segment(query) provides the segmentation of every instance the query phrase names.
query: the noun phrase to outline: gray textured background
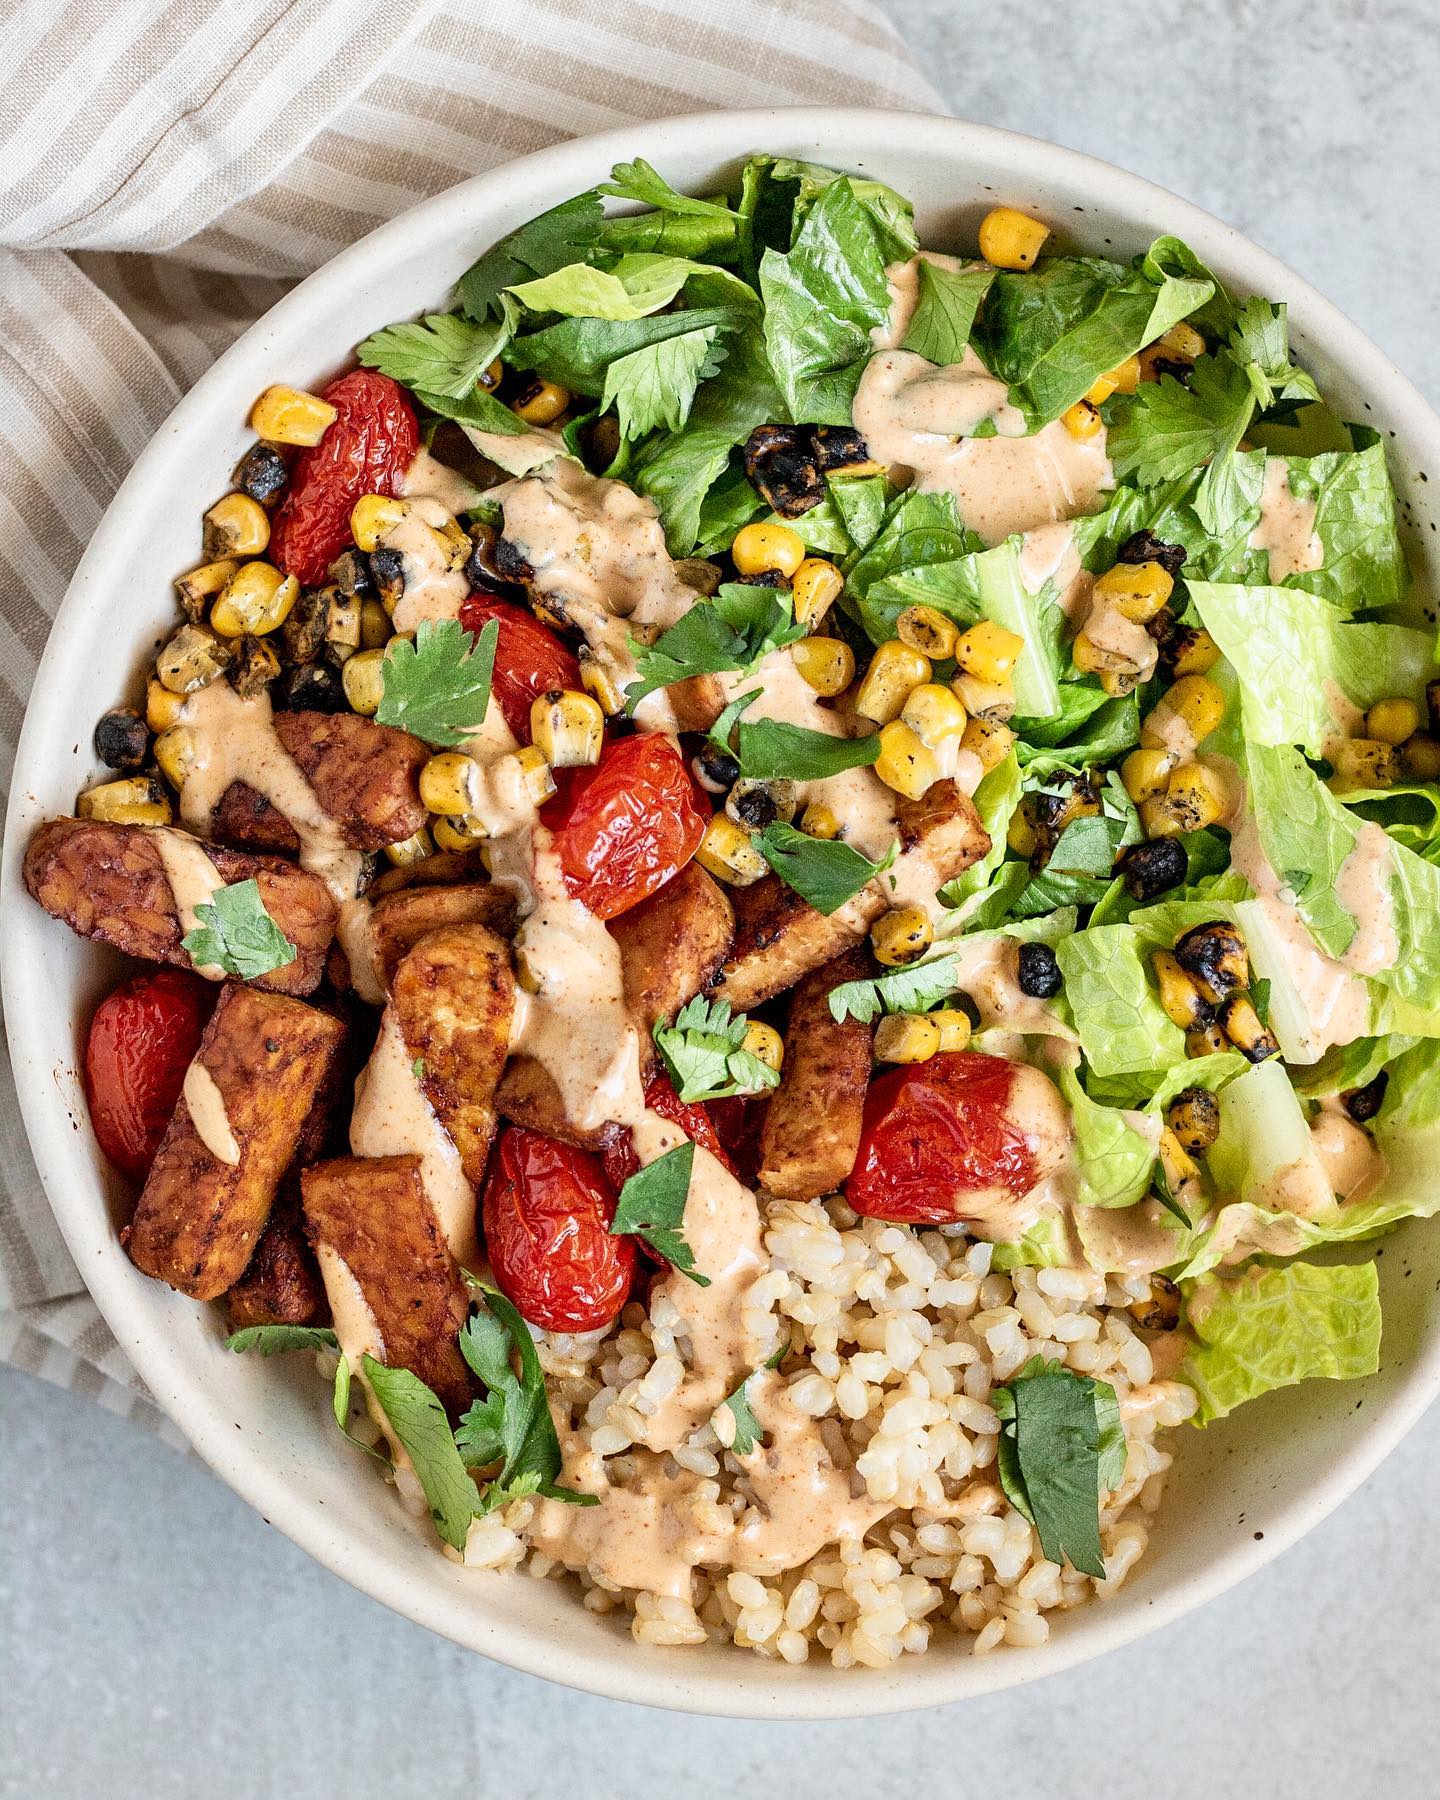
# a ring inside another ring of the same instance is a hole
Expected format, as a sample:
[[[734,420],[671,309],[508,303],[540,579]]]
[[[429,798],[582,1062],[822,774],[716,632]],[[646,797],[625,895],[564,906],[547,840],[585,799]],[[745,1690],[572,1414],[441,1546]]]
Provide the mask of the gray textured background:
[[[1432,1734],[1440,1621],[1432,1545],[1440,1418],[1434,1415],[1338,1515],[1245,1587],[1144,1644],[1036,1688],[890,1722],[788,1726],[688,1720],[572,1695],[484,1663],[386,1613],[311,1563],[203,1471],[77,1398],[2,1369],[4,1530],[0,1540],[0,1783],[24,1800],[380,1800],[515,1800],[580,1791],[588,1800],[779,1793],[879,1800],[924,1794],[1067,1800],[1097,1784],[1122,1795],[1414,1798],[1434,1790]],[[1338,302],[1435,399],[1440,396],[1434,196],[1440,190],[1439,65],[1434,0],[1211,0],[1010,1],[882,0],[957,113],[1044,136],[1144,173],[1250,232]]]

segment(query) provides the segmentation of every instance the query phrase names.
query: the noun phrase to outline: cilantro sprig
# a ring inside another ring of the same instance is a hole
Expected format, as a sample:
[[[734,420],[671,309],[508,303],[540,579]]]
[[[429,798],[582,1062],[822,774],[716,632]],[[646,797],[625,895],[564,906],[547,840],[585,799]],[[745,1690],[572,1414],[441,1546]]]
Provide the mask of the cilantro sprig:
[[[367,1352],[361,1356],[360,1368],[377,1405],[384,1414],[391,1431],[410,1458],[426,1498],[436,1530],[443,1541],[458,1550],[463,1549],[471,1520],[480,1512],[476,1488],[462,1460],[443,1405],[433,1390],[410,1370],[400,1365],[386,1365]]]
[[[734,1435],[727,1448],[740,1457],[749,1455],[757,1448],[764,1436],[764,1429],[749,1403],[749,1383],[764,1371],[757,1370],[747,1375],[720,1405],[730,1411],[735,1424]],[[789,1350],[789,1343],[783,1343],[763,1367],[765,1371],[779,1368]]]
[[[788,592],[740,583],[724,584],[711,599],[698,601],[651,646],[632,642],[639,678],[625,689],[626,709],[632,713],[640,700],[653,691],[701,674],[748,670],[773,650],[788,645],[805,635],[804,627],[795,623]]]
[[[868,1024],[882,1013],[925,1013],[956,991],[959,984],[960,959],[957,953],[950,952],[875,978],[864,978],[838,985],[830,993],[828,1003],[832,1017],[838,1022],[852,1018]]]
[[[754,1092],[777,1085],[780,1075],[743,1047],[748,1021],[744,1015],[734,1016],[728,1001],[708,1002],[698,994],[681,1008],[672,1024],[657,1022],[652,1032],[655,1042],[680,1100],[690,1103]]]
[[[436,747],[455,748],[482,724],[488,707],[499,624],[497,619],[489,620],[475,639],[457,620],[421,621],[413,644],[398,637],[387,651],[382,667],[384,691],[375,717],[379,723],[402,729]]]
[[[255,1351],[264,1356],[290,1353],[304,1349],[333,1348],[339,1344],[336,1335],[331,1328],[283,1324],[246,1326],[229,1335],[225,1341],[226,1348],[238,1354]]]
[[[696,1147],[689,1140],[638,1171],[624,1183],[610,1230],[612,1235],[632,1234],[639,1235],[676,1269],[701,1287],[710,1285],[709,1277],[697,1271],[693,1252],[683,1233],[684,1217]]]
[[[880,863],[874,862],[852,847],[840,841],[813,839],[789,824],[776,822],[754,837],[753,842],[777,875],[821,914],[828,916],[838,910],[878,875],[891,867],[899,852],[898,838]]]
[[[873,765],[880,753],[880,736],[874,732],[859,738],[836,736],[779,720],[741,722],[738,729],[738,758],[743,778],[763,780],[785,778],[796,780],[819,780],[849,769]]]
[[[295,962],[298,953],[295,945],[286,937],[264,906],[257,881],[253,878],[217,889],[209,902],[196,905],[197,928],[183,936],[181,943],[196,968],[220,968],[225,974],[249,981]]]

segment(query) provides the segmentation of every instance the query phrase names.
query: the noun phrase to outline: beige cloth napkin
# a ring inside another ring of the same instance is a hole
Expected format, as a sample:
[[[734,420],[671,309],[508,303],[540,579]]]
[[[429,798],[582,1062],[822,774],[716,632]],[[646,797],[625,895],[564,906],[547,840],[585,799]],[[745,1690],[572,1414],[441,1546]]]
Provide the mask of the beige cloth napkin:
[[[0,721],[6,788],[25,702],[51,622],[81,551],[127,468],[188,386],[287,286],[385,219],[468,176],[566,137],[709,107],[839,103],[942,109],[940,100],[870,0],[365,0],[69,0],[21,0],[0,34],[0,115],[7,123],[0,202]],[[32,1163],[7,1067],[0,1066],[0,1354],[179,1441],[101,1321],[60,1238]]]

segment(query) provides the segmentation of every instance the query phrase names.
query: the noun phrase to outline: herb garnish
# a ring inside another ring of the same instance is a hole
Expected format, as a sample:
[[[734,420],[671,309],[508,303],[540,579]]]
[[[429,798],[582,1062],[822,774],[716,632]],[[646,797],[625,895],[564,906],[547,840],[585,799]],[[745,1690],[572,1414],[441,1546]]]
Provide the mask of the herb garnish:
[[[838,1022],[852,1018],[867,1024],[881,1013],[925,1013],[955,991],[959,985],[960,959],[956,952],[947,953],[874,978],[863,978],[836,986],[828,996],[831,1016]]]
[[[464,1547],[470,1522],[478,1512],[476,1489],[461,1458],[442,1403],[430,1387],[406,1367],[386,1365],[367,1352],[361,1356],[361,1371],[391,1430],[409,1456],[426,1497],[435,1527],[443,1541],[458,1550]]]
[[[380,723],[402,729],[432,745],[451,748],[461,745],[483,722],[488,705],[499,621],[492,618],[475,638],[456,620],[421,621],[413,644],[400,637],[393,642],[383,661],[383,693],[375,718]]]
[[[895,840],[885,858],[877,864],[842,841],[813,839],[789,824],[775,822],[752,839],[775,873],[819,912],[828,916],[847,903],[876,876],[890,868],[899,852],[899,840]]]
[[[629,713],[650,692],[700,674],[747,670],[769,653],[806,635],[803,627],[795,623],[788,594],[775,589],[737,583],[724,584],[712,599],[699,601],[652,645],[631,644],[636,656],[638,680],[627,687],[625,697]]]
[[[694,1158],[695,1145],[688,1140],[631,1176],[623,1186],[610,1230],[612,1235],[632,1233],[640,1236],[681,1273],[700,1286],[710,1286],[709,1278],[695,1270],[693,1251],[683,1235],[684,1216]]]
[[[681,1102],[691,1103],[740,1094],[750,1094],[778,1084],[779,1074],[743,1047],[748,1021],[744,1015],[733,1016],[728,1001],[707,1002],[703,996],[695,996],[680,1009],[672,1025],[658,1021],[653,1030],[654,1039]]]
[[[851,768],[871,766],[880,754],[880,735],[873,733],[859,739],[836,736],[777,720],[741,722],[738,732],[738,756],[743,778],[763,780],[783,778],[798,780],[819,780]]]
[[[210,902],[196,905],[197,928],[184,936],[180,942],[196,968],[212,967],[249,981],[295,962],[297,947],[286,937],[265,908],[257,881],[253,878],[216,889]]]
[[[330,1328],[284,1324],[244,1326],[225,1339],[226,1348],[239,1354],[255,1350],[264,1356],[288,1353],[305,1349],[334,1348],[339,1344],[336,1335]]]

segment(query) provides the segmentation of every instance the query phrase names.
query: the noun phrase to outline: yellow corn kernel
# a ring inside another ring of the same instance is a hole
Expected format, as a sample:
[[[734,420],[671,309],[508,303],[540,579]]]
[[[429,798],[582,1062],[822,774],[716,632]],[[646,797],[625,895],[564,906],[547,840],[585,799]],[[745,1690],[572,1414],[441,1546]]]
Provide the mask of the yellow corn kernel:
[[[1208,675],[1221,659],[1220,648],[1209,632],[1201,627],[1181,627],[1166,644],[1166,663],[1176,677]]]
[[[1186,1182],[1196,1180],[1200,1174],[1198,1166],[1180,1141],[1175,1132],[1168,1127],[1162,1128],[1159,1145],[1159,1157],[1166,1180],[1173,1193]]]
[[[1021,803],[1012,814],[1007,830],[1007,846],[1018,856],[1025,859],[1033,857],[1039,847],[1039,838],[1028,808]]]
[[[1158,614],[1173,592],[1174,580],[1159,562],[1148,561],[1137,564],[1118,563],[1099,576],[1094,584],[1093,595],[1095,602],[1111,604],[1126,617],[1138,623],[1146,623]]]
[[[914,689],[907,698],[900,719],[912,729],[929,748],[938,751],[962,737],[967,721],[965,709],[950,687],[934,683],[925,683]]]
[[[1013,682],[1009,676],[1000,681],[987,681],[978,676],[961,671],[951,683],[953,690],[972,719],[984,719],[1001,725],[1014,714],[1016,705]]]
[[[288,615],[299,593],[299,582],[293,575],[286,576],[268,562],[254,561],[241,566],[212,607],[210,621],[212,628],[226,638],[246,634],[263,636],[277,629]]]
[[[930,1016],[915,1014],[892,1014],[884,1017],[877,1023],[872,1051],[878,1061],[895,1064],[913,1064],[927,1061],[941,1049],[941,1030]]]
[[[607,717],[618,716],[624,709],[624,697],[611,674],[586,645],[582,645],[578,653],[582,683],[586,691],[596,702]]]
[[[1187,321],[1181,321],[1164,333],[1158,341],[1159,347],[1172,357],[1193,362],[1205,353],[1205,340],[1199,331]]]
[[[882,727],[880,753],[873,767],[878,778],[894,791],[909,799],[920,799],[941,776],[942,771],[936,754],[910,726],[898,719]]]
[[[1231,996],[1222,1006],[1219,1022],[1230,1042],[1252,1063],[1257,1063],[1279,1054],[1279,1044],[1274,1034],[1262,1022],[1248,993],[1240,992]]]
[[[843,829],[842,823],[837,814],[830,807],[819,801],[812,801],[806,808],[800,823],[800,829],[807,835],[818,839],[831,840],[839,838]]]
[[[1419,782],[1440,782],[1440,741],[1430,735],[1417,732],[1401,746],[1399,757],[1401,771],[1408,780]]]
[[[1177,680],[1163,695],[1157,705],[1142,722],[1140,732],[1141,746],[1152,748],[1164,748],[1174,741],[1176,721],[1181,722],[1194,746],[1198,747],[1221,724],[1226,708],[1226,694],[1216,683],[1201,675],[1186,675]]]
[[[344,664],[341,672],[343,689],[348,703],[354,712],[363,716],[372,716],[378,711],[384,692],[384,651],[380,649],[366,649],[352,656]]]
[[[335,408],[319,396],[283,385],[266,388],[255,404],[250,415],[250,424],[260,437],[275,443],[309,447],[319,443],[325,431],[338,415]]]
[[[356,501],[350,516],[351,535],[357,547],[368,554],[377,549],[388,532],[401,522],[409,510],[408,503],[401,499],[375,494],[365,494]]]
[[[1171,773],[1175,766],[1175,757],[1166,750],[1155,748],[1141,748],[1130,752],[1121,763],[1121,780],[1127,794],[1138,806],[1165,793]]]
[[[1179,1093],[1166,1109],[1167,1126],[1187,1152],[1202,1152],[1210,1148],[1218,1136],[1220,1119],[1218,1102],[1213,1092],[1203,1087],[1190,1087]]]
[[[1125,659],[1096,645],[1083,630],[1076,634],[1071,646],[1072,660],[1079,673],[1100,675],[1113,672],[1135,671]]]
[[[231,648],[202,625],[188,624],[181,627],[156,656],[156,674],[161,684],[173,694],[186,695],[206,686],[220,676],[229,665],[232,655]]]
[[[1381,699],[1371,706],[1364,718],[1365,737],[1394,746],[1400,746],[1418,731],[1421,723],[1420,709],[1412,700],[1401,697]]]
[[[235,491],[228,494],[206,511],[203,517],[203,548],[207,561],[258,555],[267,548],[270,536],[270,517],[256,500],[241,492]]]
[[[1106,694],[1114,698],[1123,698],[1135,690],[1141,681],[1138,669],[1128,668],[1108,668],[1099,675],[1099,685]]]
[[[755,1057],[767,1068],[777,1074],[782,1070],[784,1059],[784,1043],[780,1033],[775,1027],[763,1021],[751,1020],[747,1022],[741,1048]],[[762,1087],[755,1092],[766,1091]]]
[[[462,855],[474,849],[485,840],[488,834],[479,819],[467,816],[454,817],[436,816],[430,827],[437,849]]]
[[[1181,966],[1176,957],[1170,951],[1158,950],[1153,953],[1152,963],[1157,980],[1161,1004],[1169,1019],[1183,1031],[1202,1026],[1206,1018],[1206,1004],[1195,981]]]
[[[165,731],[178,721],[185,702],[183,693],[173,691],[162,683],[156,676],[147,679],[145,715],[147,726],[157,734]]]
[[[533,699],[530,715],[532,741],[553,768],[592,766],[599,762],[603,745],[605,716],[599,704],[590,694],[575,690],[552,690]]]
[[[543,427],[552,424],[569,406],[571,398],[569,391],[553,381],[541,378],[513,409],[517,416],[529,425]]]
[[[896,640],[888,640],[876,650],[862,681],[855,700],[856,711],[881,726],[898,718],[910,693],[917,687],[931,680],[932,670],[928,657]]]
[[[995,267],[1023,272],[1033,267],[1050,230],[1038,220],[1015,209],[1003,206],[990,210],[979,226],[978,240],[981,256]]]
[[[1138,355],[1131,355],[1113,369],[1107,378],[1114,383],[1113,391],[1126,395],[1134,394],[1139,384],[1141,373]]]
[[[187,774],[195,765],[198,755],[198,745],[192,728],[177,724],[164,731],[157,737],[153,748],[156,763],[168,782],[178,791],[182,788]]]
[[[793,613],[796,622],[811,630],[818,626],[843,589],[843,577],[839,569],[825,559],[806,556],[794,571],[791,590]]]
[[[934,935],[932,920],[922,907],[912,905],[891,909],[882,914],[871,929],[871,947],[876,960],[886,967],[898,967],[914,961],[930,949]]]
[[[421,827],[418,831],[402,841],[387,845],[384,852],[388,860],[397,867],[409,866],[424,860],[434,853],[434,845],[427,827]]]
[[[775,572],[789,579],[798,572],[805,558],[805,545],[798,533],[788,526],[774,522],[759,522],[741,527],[731,544],[731,557],[737,572],[744,577]]]
[[[170,801],[157,781],[149,777],[137,776],[104,783],[80,794],[77,799],[77,813],[80,818],[111,823],[147,826],[168,826],[173,816]]]
[[[942,661],[954,656],[958,633],[956,625],[936,608],[918,604],[903,609],[896,620],[896,635],[900,642],[926,656],[933,662]]]
[[[1006,759],[1015,740],[1015,733],[1006,725],[990,719],[972,717],[967,722],[961,737],[961,749],[976,756],[984,772],[988,774]]]
[[[238,561],[232,558],[224,558],[203,564],[178,578],[175,583],[182,610],[191,622],[198,622],[205,612],[207,603],[220,593],[239,567]]]
[[[1395,747],[1381,740],[1356,737],[1337,744],[1328,753],[1334,770],[1328,785],[1338,794],[1358,789],[1381,788],[1392,786],[1398,778],[1400,764]]]
[[[1061,422],[1069,434],[1078,441],[1087,441],[1098,435],[1104,423],[1095,406],[1085,398],[1069,406],[1061,416]]]
[[[768,864],[752,843],[749,834],[723,812],[717,812],[711,818],[696,854],[696,860],[713,877],[730,885],[749,886],[768,872]]]
[[[421,769],[419,780],[420,798],[430,813],[459,818],[474,812],[482,800],[482,782],[479,766],[470,755],[456,751],[445,751],[432,756]]]
[[[1187,762],[1177,767],[1170,777],[1165,794],[1144,802],[1140,808],[1142,826],[1150,837],[1175,836],[1199,830],[1220,821],[1226,811],[1226,794],[1220,779],[1206,764]]]
[[[1187,1057],[1193,1059],[1224,1052],[1230,1048],[1229,1041],[1215,1020],[1208,1019],[1185,1031],[1185,1048]]]
[[[1025,640],[1021,635],[991,620],[980,620],[961,634],[956,642],[954,654],[961,671],[987,681],[1001,682],[1010,676],[1025,646]]]
[[[854,678],[855,660],[853,649],[841,639],[819,636],[801,639],[791,646],[791,656],[801,676],[821,697],[833,697],[843,692]]]
[[[1119,386],[1119,371],[1098,377],[1084,396],[1084,400],[1094,407],[1100,406],[1116,392]]]
[[[360,643],[362,650],[381,649],[389,640],[393,631],[391,620],[383,605],[378,599],[366,598],[361,602],[360,625]]]
[[[957,1008],[940,1009],[928,1015],[939,1031],[939,1051],[943,1053],[963,1051],[968,1045],[973,1029],[969,1015]]]
[[[527,792],[536,806],[542,805],[556,793],[557,789],[550,766],[541,750],[533,744],[515,752],[514,756]]]

